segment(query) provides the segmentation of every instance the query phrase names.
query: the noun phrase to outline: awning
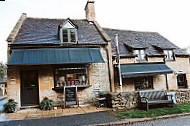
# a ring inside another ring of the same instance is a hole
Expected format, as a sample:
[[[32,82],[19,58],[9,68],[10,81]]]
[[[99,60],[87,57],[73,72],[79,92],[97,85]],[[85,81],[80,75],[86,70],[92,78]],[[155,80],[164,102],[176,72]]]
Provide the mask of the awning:
[[[122,63],[121,68],[121,74],[123,78],[139,77],[146,76],[158,75],[162,74],[166,74],[173,73],[173,71],[167,66],[163,63],[150,63],[152,64],[146,63],[148,64],[125,64],[123,65]]]
[[[39,49],[16,49],[12,50],[12,52],[10,60],[8,65],[29,65],[54,64],[74,64],[89,63],[100,62],[104,62],[104,61],[100,52],[100,49],[98,48],[43,48]]]

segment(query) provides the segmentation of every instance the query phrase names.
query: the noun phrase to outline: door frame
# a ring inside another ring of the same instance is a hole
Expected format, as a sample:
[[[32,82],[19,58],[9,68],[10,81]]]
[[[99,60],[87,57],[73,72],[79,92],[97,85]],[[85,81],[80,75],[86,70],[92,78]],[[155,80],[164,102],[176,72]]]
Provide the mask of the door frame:
[[[26,106],[31,106],[29,105],[23,105],[22,100],[22,92],[23,78],[23,72],[30,71],[35,71],[37,75],[37,93],[38,97],[37,98],[38,104],[34,105],[30,105],[33,106],[35,106],[40,105],[40,101],[39,90],[39,78],[38,74],[39,74],[37,69],[31,69],[33,70],[29,69],[22,69],[24,70],[20,70],[20,105],[21,107]]]

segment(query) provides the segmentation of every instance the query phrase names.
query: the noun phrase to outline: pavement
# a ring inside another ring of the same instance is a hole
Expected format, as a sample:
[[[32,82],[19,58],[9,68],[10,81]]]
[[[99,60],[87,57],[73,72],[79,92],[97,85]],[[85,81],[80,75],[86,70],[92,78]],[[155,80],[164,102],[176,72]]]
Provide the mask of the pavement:
[[[3,110],[3,106],[6,102],[7,104],[7,96],[0,96],[0,112],[4,111]]]
[[[74,115],[78,115],[82,114],[82,115],[90,113],[95,113],[104,111],[108,111],[112,109],[108,108],[101,107],[89,106],[82,106],[84,107],[80,107],[66,108],[64,109],[60,108],[52,110],[47,110],[43,111],[37,108],[27,109],[23,109],[14,113],[5,113],[1,114],[0,119],[1,122],[7,121],[20,120],[24,120],[39,119],[50,118],[57,117],[61,117]]]

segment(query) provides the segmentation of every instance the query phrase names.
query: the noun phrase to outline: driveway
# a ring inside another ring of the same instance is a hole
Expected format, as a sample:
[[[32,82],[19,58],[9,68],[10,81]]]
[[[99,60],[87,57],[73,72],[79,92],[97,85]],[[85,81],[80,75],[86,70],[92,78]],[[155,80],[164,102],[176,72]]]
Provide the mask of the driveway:
[[[57,117],[51,118],[37,119],[18,121],[12,121],[2,122],[1,121],[0,126],[77,126],[86,125],[99,124],[112,122],[117,121],[119,121],[111,115],[110,115],[109,111],[102,111],[104,112],[99,112],[84,114],[69,116]]]

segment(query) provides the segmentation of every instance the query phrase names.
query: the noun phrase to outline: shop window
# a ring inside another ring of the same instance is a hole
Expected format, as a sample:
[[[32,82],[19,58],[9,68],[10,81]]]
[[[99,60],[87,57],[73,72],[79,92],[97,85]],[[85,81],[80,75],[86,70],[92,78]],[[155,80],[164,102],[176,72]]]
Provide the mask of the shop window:
[[[137,49],[139,50],[134,50],[134,55],[137,55],[136,59],[139,60],[145,60],[145,50],[143,49]]]
[[[174,60],[174,55],[172,50],[164,50],[164,53],[166,56],[165,60]]]
[[[177,76],[177,80],[178,88],[180,89],[187,88],[187,85],[186,74],[178,74]]]
[[[140,90],[153,89],[153,77],[151,76],[152,77],[147,77],[135,78],[134,81],[135,90]]]
[[[82,68],[60,68],[55,70],[55,87],[71,86],[85,86],[89,85],[89,75],[88,68],[84,68],[80,67]]]

